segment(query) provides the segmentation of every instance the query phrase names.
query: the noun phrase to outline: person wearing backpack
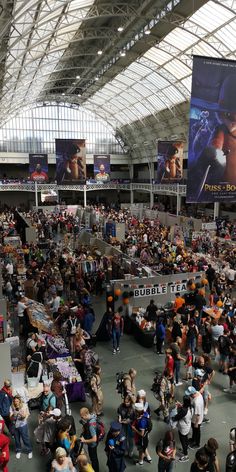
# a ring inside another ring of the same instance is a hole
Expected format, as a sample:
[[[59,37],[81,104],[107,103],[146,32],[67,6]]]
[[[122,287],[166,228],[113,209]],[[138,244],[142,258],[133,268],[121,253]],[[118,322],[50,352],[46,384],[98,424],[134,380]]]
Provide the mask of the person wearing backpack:
[[[126,466],[124,458],[126,449],[126,438],[122,429],[122,424],[114,420],[111,424],[110,429],[107,435],[106,440],[105,447],[105,451],[107,455],[107,464],[109,472],[124,472]]]
[[[75,351],[75,336],[80,323],[79,322],[78,318],[76,318],[75,313],[73,310],[70,310],[69,319],[68,319],[66,324],[67,332],[67,336],[69,340],[69,344],[72,355]]]
[[[139,456],[138,461],[136,461],[136,464],[142,466],[145,461],[151,464],[152,460],[148,451],[149,437],[149,432],[151,431],[152,427],[151,421],[146,412],[144,412],[143,405],[142,403],[135,403],[134,408],[135,408],[136,418],[132,425],[132,429],[135,434],[134,439],[136,445],[138,450]]]
[[[88,448],[88,452],[93,468],[95,472],[99,472],[99,463],[97,453],[97,449],[99,438],[98,423],[96,414],[90,413],[88,408],[85,407],[80,409],[80,413],[81,423],[83,426],[82,434],[79,440],[84,444],[86,444]]]
[[[101,387],[101,368],[98,364],[93,367],[93,374],[91,378],[90,383],[91,395],[93,412],[98,416],[104,415],[103,414],[102,410],[103,408],[103,393]]]

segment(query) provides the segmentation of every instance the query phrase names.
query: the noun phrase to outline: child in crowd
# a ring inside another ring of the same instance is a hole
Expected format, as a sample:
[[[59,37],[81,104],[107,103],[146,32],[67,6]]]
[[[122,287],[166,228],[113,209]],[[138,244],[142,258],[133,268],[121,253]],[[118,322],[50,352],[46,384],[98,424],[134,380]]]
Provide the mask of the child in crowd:
[[[193,371],[193,353],[192,353],[190,348],[189,347],[186,351],[186,359],[184,364],[186,369],[186,375],[185,380],[187,381],[192,379]]]

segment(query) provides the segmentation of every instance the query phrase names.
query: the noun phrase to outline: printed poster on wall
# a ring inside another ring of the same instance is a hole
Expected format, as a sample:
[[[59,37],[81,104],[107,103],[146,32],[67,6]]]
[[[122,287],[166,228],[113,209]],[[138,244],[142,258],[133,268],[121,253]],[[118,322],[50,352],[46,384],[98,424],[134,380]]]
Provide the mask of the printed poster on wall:
[[[95,156],[94,154],[94,177],[97,182],[108,182],[110,179],[110,155],[100,155],[96,154]]]
[[[48,155],[46,154],[29,154],[29,168],[30,180],[31,180],[39,182],[43,182],[48,180]]]
[[[183,155],[184,143],[181,141],[158,141],[157,148],[157,183],[180,183],[183,178]]]
[[[194,56],[193,61],[192,88],[190,107],[188,164],[187,194],[187,202],[227,202],[236,200],[236,61]]]
[[[84,139],[56,139],[56,179],[58,184],[65,183],[65,184],[74,183],[84,183],[86,179],[86,145]]]

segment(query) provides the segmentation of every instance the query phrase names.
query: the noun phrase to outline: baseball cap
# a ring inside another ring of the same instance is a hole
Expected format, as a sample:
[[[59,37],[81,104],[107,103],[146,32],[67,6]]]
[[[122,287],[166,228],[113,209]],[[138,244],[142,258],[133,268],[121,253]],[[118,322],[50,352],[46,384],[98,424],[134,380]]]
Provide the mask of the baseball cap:
[[[202,377],[206,374],[205,373],[203,369],[196,369],[195,371],[195,375],[198,377]]]
[[[53,409],[50,413],[52,415],[56,417],[60,417],[61,415],[61,410],[58,408]]]
[[[118,432],[116,431],[121,431],[122,426],[121,423],[117,422],[118,421],[114,421],[112,422],[110,427],[111,431]]]
[[[142,389],[138,391],[138,395],[139,397],[143,397],[147,395],[146,394],[145,390]]]
[[[136,411],[143,411],[144,407],[142,403],[135,403],[134,406]]]
[[[197,391],[193,386],[189,386],[187,389],[186,391],[185,389],[185,396],[189,396],[194,394],[198,392]]]

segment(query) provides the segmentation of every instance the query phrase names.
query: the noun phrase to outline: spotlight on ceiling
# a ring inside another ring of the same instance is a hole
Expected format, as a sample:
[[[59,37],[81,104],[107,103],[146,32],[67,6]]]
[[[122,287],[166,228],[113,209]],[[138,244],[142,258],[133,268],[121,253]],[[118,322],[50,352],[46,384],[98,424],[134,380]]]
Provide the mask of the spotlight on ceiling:
[[[79,94],[76,96],[81,97],[81,93],[77,93]]]
[[[99,77],[97,75],[95,78],[95,81],[98,81],[99,79]]]
[[[80,75],[77,75],[76,78],[77,80],[80,79]]]
[[[120,25],[117,29],[118,32],[123,32],[124,28],[121,26]]]
[[[121,51],[120,54],[121,57],[125,57],[126,55],[126,51]]]
[[[62,96],[65,96],[65,93],[63,91]]]
[[[102,50],[98,50],[97,53],[98,55],[102,55],[103,53],[103,51]]]
[[[151,30],[150,29],[146,29],[144,32],[145,35],[150,35],[151,34]]]

